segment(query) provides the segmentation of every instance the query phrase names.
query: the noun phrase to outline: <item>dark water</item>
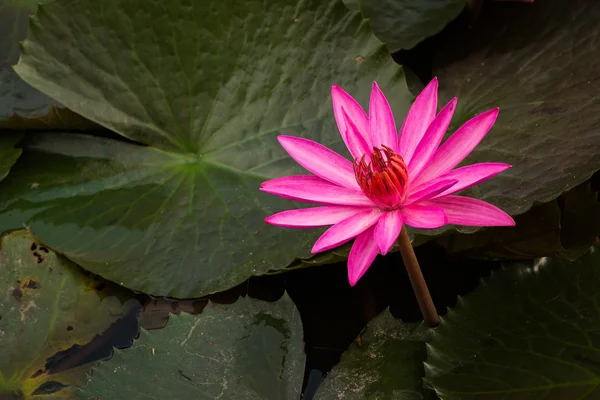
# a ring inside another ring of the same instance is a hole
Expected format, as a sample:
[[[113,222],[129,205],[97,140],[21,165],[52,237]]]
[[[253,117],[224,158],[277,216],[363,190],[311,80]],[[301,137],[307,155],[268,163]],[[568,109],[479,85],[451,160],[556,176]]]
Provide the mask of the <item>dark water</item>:
[[[235,302],[239,296],[248,296],[267,301],[277,301],[287,290],[299,310],[303,324],[307,358],[303,387],[304,399],[312,399],[318,386],[323,378],[340,359],[341,354],[357,338],[368,322],[388,306],[395,317],[407,322],[414,322],[422,319],[411,286],[399,255],[395,253],[384,257],[378,257],[370,269],[355,287],[350,287],[347,280],[346,263],[340,263],[302,269],[279,275],[255,277],[225,292],[210,296],[211,301],[228,304]],[[131,346],[138,334],[140,325],[147,329],[159,329],[166,324],[171,312],[188,312],[199,313],[207,303],[207,299],[177,301],[168,299],[154,299],[139,293],[138,298],[143,306],[133,310],[85,346],[76,346],[49,359],[46,368],[55,373],[92,361],[105,359],[111,356],[113,347],[124,348]],[[478,284],[481,278],[489,275],[491,270],[499,267],[498,263],[448,257],[443,249],[433,244],[426,244],[415,249],[439,313],[444,314],[447,308],[455,306],[458,295],[463,295],[473,290]]]

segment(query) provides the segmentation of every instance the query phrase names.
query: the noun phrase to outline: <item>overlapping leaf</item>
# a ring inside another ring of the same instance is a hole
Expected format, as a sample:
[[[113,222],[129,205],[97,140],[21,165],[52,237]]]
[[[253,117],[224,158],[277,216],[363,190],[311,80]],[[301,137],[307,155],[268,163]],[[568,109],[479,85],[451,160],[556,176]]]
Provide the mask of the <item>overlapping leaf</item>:
[[[428,379],[442,399],[515,399],[519,398],[552,400],[573,399],[588,400],[597,399],[600,395],[600,318],[598,286],[600,282],[600,253],[596,247],[572,264],[544,258],[530,264],[510,265],[492,276],[475,292],[459,300],[458,306],[442,319],[442,325],[435,330],[429,347],[426,368]]]
[[[453,123],[455,128],[474,115],[496,106],[500,107],[499,117],[493,129],[465,162],[499,161],[511,163],[514,167],[491,180],[469,190],[468,194],[490,201],[513,215],[525,212],[536,202],[547,202],[585,181],[600,168],[600,93],[596,89],[600,82],[600,26],[597,22],[600,17],[600,3],[581,0],[566,2],[558,0],[547,0],[525,5],[492,1],[482,12],[474,27],[450,38],[440,44],[434,63],[434,75],[439,77],[442,103],[457,95],[459,102]]]
[[[360,345],[354,344],[344,353],[340,362],[328,375],[320,387],[316,398],[324,400],[335,399],[345,399],[352,400],[373,399],[384,400],[401,399],[412,400],[435,399],[435,395],[424,387],[422,379],[424,375],[423,363],[426,358],[425,340],[429,334],[422,324],[406,324],[396,319],[386,310],[367,325],[366,332],[360,339]]]
[[[264,179],[302,171],[275,141],[278,133],[307,136],[346,154],[334,121],[330,99],[331,83],[338,83],[366,104],[373,79],[388,91],[398,113],[406,112],[411,98],[405,86],[402,73],[357,14],[349,11],[339,1],[273,2],[257,11],[252,2],[184,0],[172,3],[140,0],[81,1],[59,0],[42,7],[31,21],[30,36],[24,44],[17,71],[30,83],[82,115],[129,138],[154,146],[149,148],[108,140],[71,136],[36,137],[25,146],[25,154],[0,195],[0,228],[5,229],[27,223],[42,239],[89,270],[129,287],[158,295],[194,297],[229,288],[252,275],[287,266],[295,257],[309,257],[310,243],[319,235],[318,229],[301,232],[268,226],[262,219],[269,214],[294,205],[288,201],[261,194],[257,189]],[[40,183],[32,191],[31,182]]]
[[[299,314],[290,298],[286,294],[277,303],[269,303],[242,297],[234,304],[225,306],[209,303],[200,315],[181,314],[171,316],[165,328],[149,332],[144,330],[132,348],[115,352],[114,357],[96,367],[79,394],[80,399],[90,400],[94,399],[131,400],[171,398],[176,399],[239,399],[268,400],[299,399],[301,389],[305,358],[303,350],[302,326]]]
[[[15,399],[41,399],[76,398],[68,387],[85,382],[85,374],[91,367],[86,365],[55,374],[48,367],[49,359],[77,344],[81,345],[91,341],[94,336],[101,333],[115,321],[126,314],[138,302],[131,301],[124,304],[115,296],[107,297],[96,289],[94,280],[83,275],[78,267],[63,259],[47,248],[36,243],[27,231],[18,231],[1,238],[0,244],[0,283],[1,287],[0,310],[0,398]]]
[[[426,38],[434,35],[441,31],[449,22],[456,18],[467,4],[467,0],[357,0],[352,2],[345,0],[349,8],[359,9],[364,17],[369,20],[371,28],[376,36],[386,44],[392,53],[403,49],[410,49]]]

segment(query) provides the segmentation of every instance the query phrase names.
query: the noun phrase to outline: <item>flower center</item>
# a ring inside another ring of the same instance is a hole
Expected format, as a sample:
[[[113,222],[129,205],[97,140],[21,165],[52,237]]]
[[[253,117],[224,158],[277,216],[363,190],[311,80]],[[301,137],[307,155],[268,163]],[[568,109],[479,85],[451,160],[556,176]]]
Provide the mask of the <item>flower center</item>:
[[[356,179],[363,192],[369,199],[382,208],[391,209],[399,207],[403,200],[404,190],[408,180],[408,171],[402,157],[383,144],[381,148],[374,147],[371,157],[371,161],[367,163],[364,156],[360,159],[357,158],[354,163],[354,168]]]

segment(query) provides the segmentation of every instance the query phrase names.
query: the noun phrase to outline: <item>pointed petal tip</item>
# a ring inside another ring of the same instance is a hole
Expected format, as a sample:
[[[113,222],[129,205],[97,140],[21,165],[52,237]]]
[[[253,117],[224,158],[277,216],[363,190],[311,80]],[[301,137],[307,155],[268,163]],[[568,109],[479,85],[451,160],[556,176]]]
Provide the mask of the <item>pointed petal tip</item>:
[[[482,115],[492,115],[496,116],[498,115],[500,110],[499,107],[495,107],[495,108],[489,110],[481,114]]]
[[[431,86],[436,88],[437,89],[439,85],[439,82],[437,77],[433,77],[431,81],[429,82],[427,86]]]
[[[516,223],[512,217],[508,214],[502,210],[499,211],[502,211],[504,215],[502,220],[498,220],[497,223],[499,225],[494,225],[497,226],[508,226],[506,227],[512,226],[516,226]]]
[[[348,278],[350,286],[353,287],[357,284],[358,280],[359,279],[355,279],[357,278],[349,275],[351,274],[349,274]]]
[[[316,254],[320,252],[321,251],[323,250],[318,250],[317,245],[317,243],[315,243],[311,249],[311,254]]]
[[[286,141],[292,139],[290,140],[296,139],[296,137],[288,135],[278,135],[277,138],[280,143],[282,142],[280,141]]]

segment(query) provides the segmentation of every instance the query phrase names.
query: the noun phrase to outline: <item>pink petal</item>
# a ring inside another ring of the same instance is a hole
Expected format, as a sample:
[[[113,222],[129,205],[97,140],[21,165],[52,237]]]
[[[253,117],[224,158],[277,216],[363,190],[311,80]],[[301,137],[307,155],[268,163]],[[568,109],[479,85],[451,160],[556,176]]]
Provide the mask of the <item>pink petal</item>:
[[[381,253],[383,255],[387,254],[395,242],[399,235],[403,224],[402,216],[400,210],[393,210],[385,213],[379,220],[375,228],[374,234],[374,238]]]
[[[403,204],[406,206],[414,203],[427,200],[436,197],[440,194],[452,188],[459,182],[455,179],[446,179],[444,180],[436,180],[430,181],[415,188],[410,190],[408,194],[406,199]]]
[[[414,181],[416,185],[437,177],[449,171],[457,165],[477,146],[494,124],[500,109],[496,108],[485,112],[471,119],[461,126],[436,152],[427,165]]]
[[[376,82],[373,82],[369,106],[369,127],[371,138],[371,145],[374,147],[380,147],[386,145],[396,152],[398,151],[398,142],[394,117],[392,111],[386,98],[378,86]]]
[[[332,225],[350,217],[355,214],[365,210],[363,208],[344,206],[324,206],[311,208],[294,210],[289,210],[278,213],[265,218],[265,222],[277,226],[293,228],[311,228]]]
[[[410,173],[409,178],[418,176],[418,175],[427,164],[438,148],[448,128],[455,110],[457,101],[456,96],[444,107],[429,126],[424,136],[416,148],[414,153],[410,161],[409,169]]]
[[[408,166],[417,147],[436,115],[437,107],[437,99],[438,81],[435,77],[417,97],[411,107],[405,119],[400,132],[399,147],[399,152]]]
[[[351,286],[355,286],[358,281],[369,268],[379,252],[379,249],[374,238],[374,228],[372,227],[358,235],[350,251],[348,261],[348,278]]]
[[[338,128],[343,139],[347,147],[354,159],[361,157],[364,153],[370,153],[371,149],[370,142],[368,117],[360,105],[347,93],[337,85],[332,85],[332,98],[334,113]]]
[[[365,140],[360,132],[358,127],[351,121],[347,114],[345,109],[342,108],[343,115],[347,118],[346,123],[346,133],[345,142],[347,147],[354,158],[355,159],[360,158],[364,155],[368,156],[371,152],[370,147]]]
[[[268,181],[262,183],[260,190],[284,198],[293,200],[323,204],[362,206],[373,206],[373,203],[360,191],[335,185],[316,176],[310,175],[298,175],[278,178]]]
[[[281,135],[277,137],[280,143],[293,159],[304,168],[318,176],[332,183],[349,188],[360,189],[356,181],[352,162],[320,144],[307,139],[296,137]]]
[[[334,225],[330,228],[317,240],[312,249],[312,253],[317,253],[337,247],[342,244],[347,242],[375,224],[384,212],[376,207],[356,214]]]
[[[428,205],[417,205],[413,204],[402,208],[402,214],[404,219],[404,223],[408,225],[416,228],[435,229],[447,224],[448,220],[442,208],[438,206]]]
[[[452,224],[468,226],[514,226],[515,222],[508,214],[496,207],[484,201],[464,196],[450,195],[429,201],[429,204],[436,206],[442,207],[448,218],[448,223]]]
[[[455,193],[478,184],[489,179],[512,166],[508,164],[498,163],[479,163],[455,169],[440,176],[429,182],[452,180],[458,180],[457,184],[438,194],[429,198],[433,199]]]

